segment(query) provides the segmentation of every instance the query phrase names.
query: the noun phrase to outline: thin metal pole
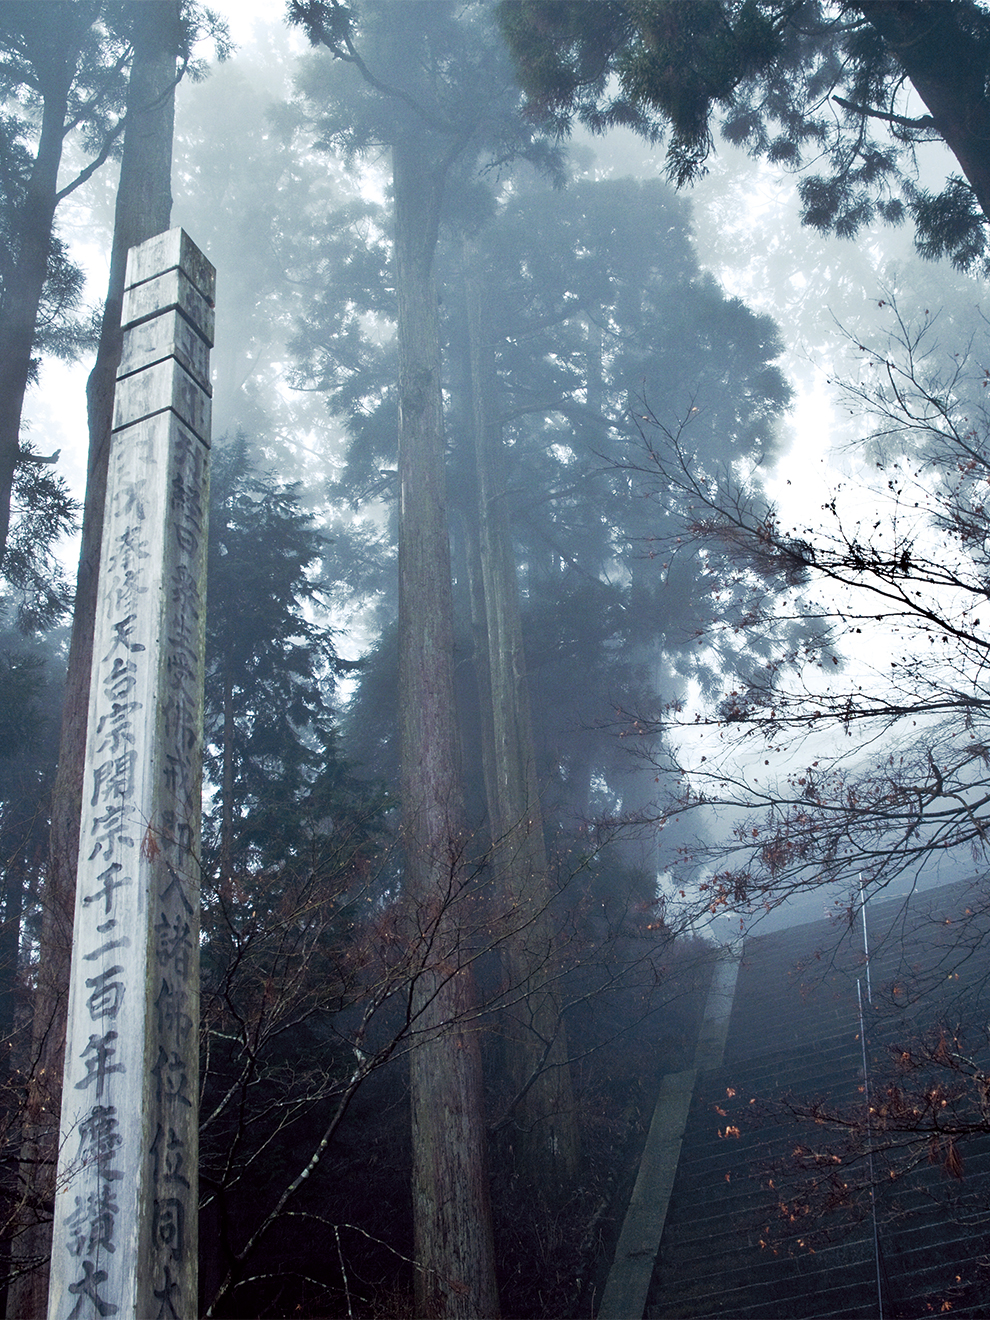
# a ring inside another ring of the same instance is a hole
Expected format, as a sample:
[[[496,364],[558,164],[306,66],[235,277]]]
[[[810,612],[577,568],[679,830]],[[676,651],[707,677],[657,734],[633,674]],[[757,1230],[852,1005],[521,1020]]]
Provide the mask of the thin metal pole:
[[[872,1136],[871,1102],[866,1041],[865,1019],[862,997],[862,980],[857,978],[857,997],[860,1025],[860,1033],[867,1127],[867,1147],[870,1188],[871,1214],[874,1248],[879,1320],[884,1320],[882,1279],[875,1183]],[[864,950],[866,961],[867,1000],[872,1007],[872,993],[870,973],[870,957],[866,910],[867,901],[861,875],[859,877]]]
[[[860,873],[859,878],[861,897],[861,913],[863,929],[863,939],[866,962],[867,999],[872,1007],[872,998],[870,964],[870,954],[866,914],[867,901],[861,875]]]

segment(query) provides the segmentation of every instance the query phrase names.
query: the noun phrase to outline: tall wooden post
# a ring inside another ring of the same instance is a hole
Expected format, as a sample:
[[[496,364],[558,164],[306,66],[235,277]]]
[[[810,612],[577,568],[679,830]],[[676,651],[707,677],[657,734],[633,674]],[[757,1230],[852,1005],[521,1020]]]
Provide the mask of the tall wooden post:
[[[209,350],[213,342],[215,269],[178,228],[131,249],[123,308],[124,348],[118,376],[99,585],[81,828],[48,1320],[144,1320],[198,1316],[197,1277],[199,823],[201,788],[206,556],[210,428]]]

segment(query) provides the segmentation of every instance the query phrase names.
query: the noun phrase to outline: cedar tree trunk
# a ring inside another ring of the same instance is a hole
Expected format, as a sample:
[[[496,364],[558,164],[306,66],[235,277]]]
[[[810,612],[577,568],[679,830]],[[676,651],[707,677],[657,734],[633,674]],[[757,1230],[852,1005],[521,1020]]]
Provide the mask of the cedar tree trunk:
[[[572,1179],[578,1168],[578,1138],[558,984],[559,969],[551,908],[554,892],[550,881],[541,810],[517,579],[508,515],[501,429],[496,412],[494,354],[490,339],[482,274],[466,275],[481,560],[488,655],[489,710],[493,735],[493,772],[486,780],[496,876],[511,933],[502,946],[503,976],[513,1003],[505,1041],[507,1069],[515,1092],[513,1146],[517,1168],[536,1186],[552,1187]],[[465,271],[479,270],[482,262],[468,250]]]
[[[443,432],[437,297],[433,264],[446,163],[432,149],[425,132],[412,130],[392,147],[398,304],[400,529],[399,542],[400,729],[403,830],[408,896],[427,956],[413,991],[412,1012],[420,1040],[410,1053],[417,1316],[485,1320],[498,1315],[486,1158],[486,1136],[474,980],[465,940],[471,918],[470,882],[464,879],[461,854],[464,838],[454,710],[452,596]]]
[[[990,220],[990,100],[987,95],[985,67],[974,56],[972,38],[966,30],[964,12],[944,0],[858,0],[854,7],[860,11],[896,57],[935,121],[935,126],[962,169],[975,194],[984,215]]]

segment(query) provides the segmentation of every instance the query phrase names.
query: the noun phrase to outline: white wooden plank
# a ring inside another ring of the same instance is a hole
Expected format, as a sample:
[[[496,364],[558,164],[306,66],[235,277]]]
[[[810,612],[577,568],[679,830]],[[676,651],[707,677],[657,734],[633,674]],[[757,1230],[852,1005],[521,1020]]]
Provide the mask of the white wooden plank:
[[[197,1316],[198,1018],[199,842],[209,449],[209,398],[172,355],[136,371],[119,384],[121,416],[130,420],[112,436],[91,684],[58,1172],[48,1320],[101,1316],[138,1320],[157,1315]],[[124,350],[132,362],[168,332],[161,330]],[[196,415],[203,437],[184,423],[181,410],[192,396]],[[175,328],[181,319],[173,308],[159,319]],[[152,400],[166,406],[135,417]],[[155,252],[169,248],[156,238]]]
[[[214,341],[215,319],[213,307],[181,270],[173,269],[126,290],[123,299],[122,324],[125,329],[139,322],[176,307],[187,318],[211,347]]]
[[[205,442],[209,440],[211,421],[211,397],[182,367],[174,356],[157,362],[117,382],[113,426],[115,432],[153,415],[170,409]]]
[[[172,355],[207,393],[212,394],[209,363],[210,347],[179,311],[173,310],[131,326],[125,340],[121,362],[117,374],[119,380]]]

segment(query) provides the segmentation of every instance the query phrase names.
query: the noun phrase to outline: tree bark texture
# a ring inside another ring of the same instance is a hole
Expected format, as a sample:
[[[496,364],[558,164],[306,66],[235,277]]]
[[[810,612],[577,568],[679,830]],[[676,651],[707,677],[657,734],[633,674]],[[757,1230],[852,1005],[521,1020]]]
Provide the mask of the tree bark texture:
[[[901,65],[935,121],[936,128],[961,167],[985,216],[990,220],[990,100],[987,95],[985,67],[974,58],[973,43],[958,7],[941,0],[860,0],[855,6],[880,36]]]
[[[552,1186],[576,1175],[579,1151],[566,1039],[557,980],[560,970],[551,908],[554,896],[546,853],[516,570],[507,506],[504,454],[495,396],[495,367],[482,274],[466,275],[472,387],[472,406],[478,488],[479,532],[488,657],[487,673],[493,752],[487,792],[493,839],[493,859],[500,897],[511,933],[501,947],[504,975],[512,1007],[506,1011],[511,1023],[505,1035],[506,1063],[516,1096],[513,1146],[518,1169],[537,1186]],[[464,269],[480,271],[482,261],[467,251]]]
[[[83,529],[52,814],[48,873],[44,884],[41,946],[33,1030],[34,1074],[28,1101],[24,1177],[32,1180],[29,1214],[34,1223],[18,1240],[17,1253],[24,1263],[42,1260],[38,1269],[17,1279],[9,1292],[8,1315],[19,1320],[47,1313],[47,1262],[51,1230],[48,1208],[53,1197],[74,905],[94,623],[115,383],[122,347],[120,324],[127,250],[169,228],[171,208],[171,167],[180,0],[133,0],[134,52],[127,97],[127,117],[117,195],[109,282],[97,359],[87,385],[89,452]]]
[[[496,776],[493,727],[491,717],[492,695],[488,637],[479,536],[475,511],[469,508],[463,520],[464,574],[467,590],[471,630],[473,667],[478,707],[477,736],[480,742],[480,758],[485,806],[478,809],[488,811],[491,837],[489,847],[494,840],[494,822],[491,817],[491,795]],[[470,478],[476,490],[477,480],[474,461],[472,456]],[[462,746],[465,750],[464,761],[468,763],[467,743],[462,729]]]
[[[434,252],[446,166],[423,133],[412,130],[392,146],[398,303],[400,531],[399,568],[400,706],[403,831],[408,896],[427,957],[413,992],[412,1011],[419,1042],[410,1055],[417,1316],[484,1320],[498,1315],[486,1156],[486,1134],[474,982],[466,944],[472,920],[471,892],[461,854],[464,843],[453,685],[453,618]]]

